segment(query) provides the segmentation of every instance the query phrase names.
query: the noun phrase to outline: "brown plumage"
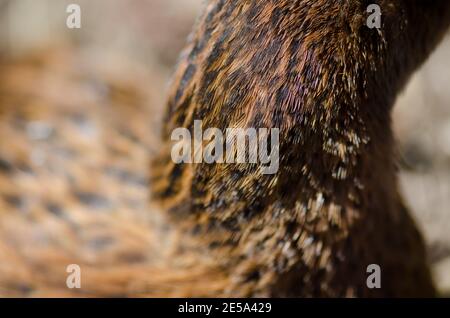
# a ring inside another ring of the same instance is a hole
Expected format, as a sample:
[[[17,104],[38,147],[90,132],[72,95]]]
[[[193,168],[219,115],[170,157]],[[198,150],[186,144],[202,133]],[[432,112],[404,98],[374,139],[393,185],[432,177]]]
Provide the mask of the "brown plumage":
[[[0,145],[0,295],[122,296],[434,296],[434,290],[427,264],[423,241],[398,192],[390,113],[395,98],[413,71],[426,59],[443,35],[450,21],[450,1],[378,0],[383,12],[383,27],[379,30],[366,28],[366,9],[370,1],[256,0],[229,1],[210,0],[180,60],[169,95],[162,145],[153,139],[147,118],[153,115],[152,103],[158,100],[146,93],[146,80],[111,82],[111,77],[65,53],[63,64],[55,55],[4,64],[0,76],[0,100],[0,127],[3,141]],[[175,165],[170,158],[170,133],[177,127],[191,128],[197,118],[207,127],[257,127],[280,128],[280,171],[274,175],[262,175],[258,165],[204,164]],[[67,290],[65,266],[74,263],[82,266],[82,290]],[[371,290],[366,287],[366,266],[373,263],[382,266],[382,289]],[[162,210],[148,203],[148,185]],[[147,159],[159,151],[150,166],[150,185]]]
[[[153,167],[163,163],[163,167],[154,170],[154,193],[163,203],[175,222],[193,231],[201,244],[209,247],[233,278],[233,292],[247,291],[249,295],[278,296],[416,296],[433,294],[422,240],[398,193],[389,113],[396,96],[410,75],[425,59],[442,36],[449,22],[450,4],[446,1],[378,1],[383,13],[383,26],[379,31],[366,26],[368,1],[211,1],[192,36],[189,46],[183,54],[170,95],[165,130],[165,139],[175,127],[192,128],[193,120],[203,120],[204,129],[235,127],[280,128],[280,171],[275,175],[262,175],[259,165],[216,165],[198,164],[174,165],[169,158],[170,145],[164,150]],[[372,262],[383,267],[384,287],[380,290],[367,290],[365,267]]]

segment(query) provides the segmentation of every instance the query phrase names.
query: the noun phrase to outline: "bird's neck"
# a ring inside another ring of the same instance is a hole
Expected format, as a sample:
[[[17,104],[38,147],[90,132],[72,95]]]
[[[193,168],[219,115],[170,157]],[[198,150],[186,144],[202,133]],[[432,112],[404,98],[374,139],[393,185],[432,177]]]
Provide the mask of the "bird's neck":
[[[231,127],[276,128],[280,130],[279,143],[279,171],[272,175],[263,175],[258,164],[174,164],[170,159],[169,150],[165,150],[157,164],[166,163],[155,178],[155,196],[165,202],[172,215],[208,244],[210,249],[231,249],[239,258],[248,257],[267,266],[279,266],[278,270],[286,270],[302,253],[295,247],[321,233],[334,233],[335,238],[347,236],[362,219],[381,213],[390,214],[398,208],[390,117],[390,111],[397,95],[414,69],[420,65],[441,37],[450,17],[450,2],[445,0],[428,1],[380,1],[385,11],[382,29],[371,29],[366,26],[367,12],[362,1],[237,1],[216,1],[210,1],[178,66],[170,95],[165,136],[169,139],[172,131],[179,127],[192,129],[196,120],[201,120],[205,128],[218,128],[222,130]]]

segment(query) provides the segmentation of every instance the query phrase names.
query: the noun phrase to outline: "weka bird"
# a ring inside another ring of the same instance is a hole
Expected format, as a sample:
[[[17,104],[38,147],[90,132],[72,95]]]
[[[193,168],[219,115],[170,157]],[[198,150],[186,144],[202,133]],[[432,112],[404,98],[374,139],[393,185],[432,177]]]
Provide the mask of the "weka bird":
[[[382,29],[371,29],[366,26],[368,0],[318,1],[313,0],[243,1],[210,0],[182,56],[170,92],[161,147],[150,139],[146,121],[151,112],[140,98],[127,98],[128,94],[92,75],[84,76],[75,62],[48,75],[50,61],[15,64],[29,80],[24,83],[16,73],[7,67],[2,68],[0,98],[11,107],[1,107],[0,205],[0,295],[167,296],[433,296],[435,292],[427,263],[423,240],[400,197],[397,185],[394,146],[390,125],[390,111],[397,95],[413,71],[420,66],[442,37],[450,22],[450,2],[446,0],[379,0],[383,15]],[[251,127],[280,129],[280,169],[275,175],[263,175],[258,164],[176,164],[172,161],[170,135],[175,128],[183,127],[191,129],[195,120],[202,120],[205,128]],[[56,85],[63,77],[68,79],[73,97],[86,96],[83,107],[42,92],[33,85],[41,83]],[[159,215],[156,208],[145,203],[146,176],[149,172],[135,154],[149,151],[149,143],[160,150],[150,167],[150,185],[154,199],[166,212]],[[72,262],[82,267],[82,289],[69,291],[65,286],[66,266]],[[378,264],[382,270],[381,289],[369,289],[366,284],[368,264]],[[46,116],[51,116],[56,125],[48,126]],[[42,147],[48,150],[48,158],[42,157]],[[15,144],[4,143],[8,135]]]

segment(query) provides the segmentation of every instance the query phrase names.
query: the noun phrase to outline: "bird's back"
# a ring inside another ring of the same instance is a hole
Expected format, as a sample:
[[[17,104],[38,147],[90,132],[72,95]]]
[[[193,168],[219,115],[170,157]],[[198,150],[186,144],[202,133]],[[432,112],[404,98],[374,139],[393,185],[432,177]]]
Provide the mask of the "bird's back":
[[[170,249],[177,237],[168,225],[164,226],[157,209],[149,205],[148,162],[153,150],[157,148],[158,111],[159,81],[127,63],[94,57],[87,52],[66,50],[51,50],[13,60],[3,59],[0,68],[0,296],[89,296],[172,295],[174,289],[170,282],[188,280],[183,271],[177,273],[177,261],[169,253],[181,254]],[[70,263],[79,265],[82,272],[82,290],[71,290],[66,287],[67,267]],[[167,264],[169,258],[173,269],[169,270]],[[196,279],[195,269],[190,278]],[[172,273],[168,278],[165,272]]]

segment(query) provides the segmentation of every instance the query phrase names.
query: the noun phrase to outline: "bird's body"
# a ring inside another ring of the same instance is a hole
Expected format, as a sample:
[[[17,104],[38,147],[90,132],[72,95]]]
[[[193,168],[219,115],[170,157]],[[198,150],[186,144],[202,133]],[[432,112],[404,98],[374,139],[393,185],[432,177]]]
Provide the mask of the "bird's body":
[[[149,102],[154,101],[153,90],[135,85],[134,81],[149,82],[149,78],[123,67],[115,67],[105,62],[88,61],[83,53],[67,50],[52,50],[15,60],[2,60],[0,79],[0,128],[2,139],[0,150],[0,296],[16,296],[65,295],[75,291],[67,289],[65,280],[67,264],[78,264],[88,272],[90,266],[93,271],[102,272],[125,264],[129,268],[146,261],[153,242],[157,242],[148,226],[142,225],[149,215],[147,166],[151,150],[157,143],[148,120],[140,120],[145,117],[151,120]],[[104,292],[123,294],[123,288],[119,292],[108,283],[92,282],[98,289],[95,293],[81,291],[81,295],[100,295]]]
[[[423,240],[401,199],[397,185],[393,138],[390,126],[390,111],[398,92],[439,41],[450,21],[449,1],[379,1],[383,12],[383,27],[379,30],[366,28],[366,1],[311,1],[307,0],[239,1],[210,0],[180,60],[170,91],[162,143],[155,141],[148,120],[154,113],[143,85],[115,86],[93,71],[65,61],[55,67],[54,57],[2,65],[0,84],[0,126],[3,141],[0,146],[0,295],[174,296],[434,296],[434,289],[428,268]],[[192,128],[194,120],[202,120],[205,127],[280,128],[280,164],[278,173],[264,176],[256,164],[175,164],[171,158],[170,132],[179,127]],[[66,289],[67,264],[81,265],[84,285],[79,291]],[[382,272],[382,289],[368,289],[366,268],[371,264],[380,265]],[[149,186],[156,205],[149,204]]]

